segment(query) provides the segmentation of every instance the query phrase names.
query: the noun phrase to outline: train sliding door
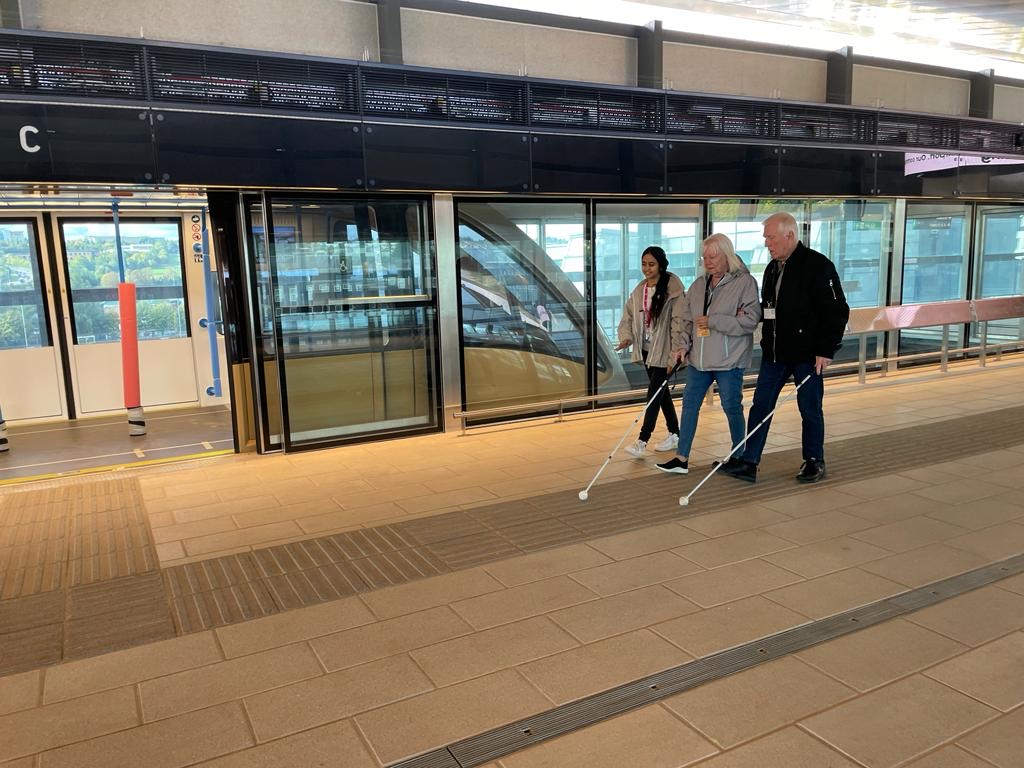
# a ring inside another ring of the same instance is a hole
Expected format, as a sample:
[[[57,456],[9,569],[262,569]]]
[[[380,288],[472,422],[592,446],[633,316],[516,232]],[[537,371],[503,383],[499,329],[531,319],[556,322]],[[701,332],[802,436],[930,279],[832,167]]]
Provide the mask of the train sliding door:
[[[279,393],[265,408],[270,412],[278,405],[285,450],[363,438],[439,429],[436,328],[437,314],[433,269],[434,242],[429,229],[428,199],[372,198],[355,199],[335,196],[292,196],[267,194],[260,204],[267,262],[256,270],[264,275],[263,290],[256,293],[257,313],[272,323],[274,364],[261,370],[277,372],[277,383],[264,381],[264,391]],[[274,414],[267,413],[265,423],[274,423]]]

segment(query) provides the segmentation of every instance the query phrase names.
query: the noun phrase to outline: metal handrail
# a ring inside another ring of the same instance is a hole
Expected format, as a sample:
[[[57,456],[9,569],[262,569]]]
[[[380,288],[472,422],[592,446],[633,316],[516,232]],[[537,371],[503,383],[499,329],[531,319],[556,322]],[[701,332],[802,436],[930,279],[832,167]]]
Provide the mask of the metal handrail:
[[[993,299],[962,300],[927,304],[852,309],[854,330],[848,326],[846,335],[859,337],[858,360],[831,364],[831,371],[857,368],[859,384],[866,383],[867,366],[881,365],[884,377],[886,364],[939,357],[941,372],[947,372],[950,353],[967,355],[976,352],[979,356],[979,367],[985,367],[988,353],[994,350],[999,361],[1005,348],[1024,348],[1024,339],[992,345],[987,343],[987,325],[990,320],[1024,318],[1024,295]],[[881,333],[942,324],[943,338],[940,350],[867,359],[867,336]],[[452,417],[461,420],[461,434],[466,434],[470,420],[526,411],[557,409],[556,421],[563,421],[565,406],[644,396],[646,388],[621,391],[468,411],[456,411]],[[981,344],[949,350],[949,329],[951,325],[962,325],[978,321]],[[552,417],[551,412],[525,417],[529,419]],[[756,380],[756,374],[744,375],[744,384]],[[677,383],[668,388],[677,388]]]

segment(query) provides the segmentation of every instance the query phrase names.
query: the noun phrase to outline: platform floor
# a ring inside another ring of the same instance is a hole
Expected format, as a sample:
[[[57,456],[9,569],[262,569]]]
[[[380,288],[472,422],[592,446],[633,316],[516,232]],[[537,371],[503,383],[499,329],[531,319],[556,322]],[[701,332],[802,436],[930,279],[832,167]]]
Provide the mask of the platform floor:
[[[799,422],[794,402],[782,406],[756,486],[715,475],[683,509],[677,499],[696,485],[728,437],[720,410],[705,408],[688,477],[662,475],[646,460],[615,457],[585,504],[576,498],[636,413],[632,408],[584,416],[285,456],[238,456],[0,488],[0,766],[383,766],[661,670],[1024,552],[1024,368],[1010,358],[983,371],[968,365],[943,376],[919,371],[871,383],[828,382],[826,400],[829,478],[817,487],[799,487]],[[939,604],[768,663],[500,759],[494,766],[666,766],[1004,768],[1024,763],[1024,579],[1017,575]]]
[[[234,450],[230,409],[222,406],[204,408],[189,408],[147,412],[147,435],[133,437],[129,435],[125,416],[115,416],[66,422],[19,425],[8,424],[9,451],[0,454],[0,484],[42,477],[66,477],[115,466],[142,465],[206,454],[215,455]]]

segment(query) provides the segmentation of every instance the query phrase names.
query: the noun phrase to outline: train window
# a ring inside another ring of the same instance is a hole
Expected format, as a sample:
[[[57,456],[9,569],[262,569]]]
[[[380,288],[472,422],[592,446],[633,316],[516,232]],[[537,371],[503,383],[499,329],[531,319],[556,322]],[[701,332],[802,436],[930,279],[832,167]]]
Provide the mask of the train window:
[[[32,348],[50,346],[50,338],[43,301],[43,284],[36,244],[35,228],[31,222],[5,221],[0,224],[0,349]]]
[[[184,291],[180,219],[155,220],[123,219],[120,223],[121,243],[127,281],[136,284],[138,335],[140,340],[180,338],[190,335]],[[63,218],[59,224],[66,262],[76,344],[109,343],[121,340],[117,290],[119,271],[113,222]]]
[[[893,203],[889,201],[843,200],[817,200],[811,202],[810,247],[827,255],[835,265],[850,307],[872,307],[886,305],[887,274],[891,245]]]
[[[902,282],[902,304],[912,304],[961,299],[966,299],[969,250],[971,205],[955,203],[908,203],[907,207]],[[938,351],[941,345],[942,328],[937,326],[900,331],[899,354],[903,355]],[[954,348],[962,344],[963,328],[953,325],[950,330],[950,345]]]
[[[617,329],[625,302],[633,288],[641,280],[640,257],[647,245],[658,245],[666,251],[671,271],[679,276],[687,288],[695,279],[701,240],[702,208],[701,204],[634,204],[598,203],[596,207],[595,234],[596,311],[598,326],[608,344],[613,348],[617,343]],[[640,365],[628,365],[630,350],[618,353],[630,381],[621,383],[618,388],[638,388],[647,386],[647,376]],[[602,392],[612,391],[613,382],[599,385]]]
[[[804,204],[800,201],[764,199],[722,199],[710,202],[710,221],[712,234],[723,233],[731,239],[737,253],[751,271],[760,286],[764,270],[770,260],[770,256],[764,244],[762,222],[770,215],[783,211],[792,214],[802,226],[805,219]]]

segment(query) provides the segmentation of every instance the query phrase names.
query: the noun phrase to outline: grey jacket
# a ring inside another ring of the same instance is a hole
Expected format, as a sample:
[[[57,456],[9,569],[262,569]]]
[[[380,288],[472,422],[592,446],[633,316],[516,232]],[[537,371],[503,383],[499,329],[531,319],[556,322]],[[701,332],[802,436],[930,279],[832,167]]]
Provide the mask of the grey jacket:
[[[651,329],[651,339],[648,343],[647,365],[651,367],[670,367],[673,363],[672,359],[674,351],[685,348],[683,332],[684,318],[685,289],[681,280],[674,273],[669,273],[666,301]],[[632,345],[631,362],[642,362],[643,320],[643,288],[645,281],[641,281],[634,289],[625,303],[622,317],[618,326],[618,335],[619,343],[629,341]]]
[[[726,273],[713,291],[707,313],[710,335],[705,337],[696,335],[693,318],[704,314],[704,303],[707,284],[705,275],[699,275],[691,285],[685,297],[684,344],[689,351],[688,363],[701,371],[715,371],[749,367],[752,361],[753,333],[762,318],[762,311],[756,281],[749,272]]]

